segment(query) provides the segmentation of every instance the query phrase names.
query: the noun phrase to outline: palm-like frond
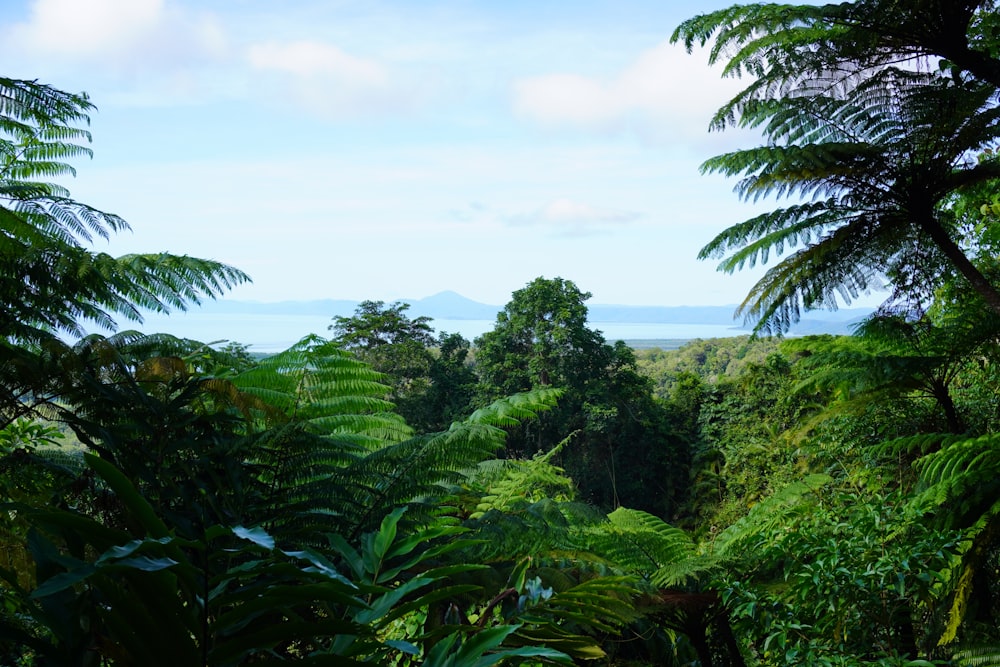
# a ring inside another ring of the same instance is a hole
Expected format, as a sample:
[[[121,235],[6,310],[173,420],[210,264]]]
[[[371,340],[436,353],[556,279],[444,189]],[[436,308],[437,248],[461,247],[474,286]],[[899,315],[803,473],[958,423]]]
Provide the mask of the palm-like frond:
[[[799,428],[804,432],[824,420],[840,414],[861,414],[872,402],[898,399],[934,401],[944,415],[949,429],[956,433],[965,431],[965,420],[953,397],[954,385],[969,362],[993,344],[1000,329],[1000,317],[985,308],[961,318],[938,316],[934,317],[918,312],[910,314],[879,312],[857,325],[854,337],[794,339],[783,343],[785,351],[806,353],[798,363],[806,378],[796,387],[797,391],[821,389],[832,392],[838,399]]]
[[[900,451],[917,451],[923,453],[913,464],[919,475],[917,489],[909,503],[912,512],[924,522],[928,521],[943,528],[961,530],[965,539],[961,560],[952,569],[950,584],[951,603],[939,643],[943,645],[954,641],[965,618],[970,601],[977,593],[975,584],[977,573],[986,567],[990,554],[1000,539],[1000,434],[990,434],[975,438],[943,434],[931,434],[918,437],[894,440],[883,445],[883,450],[889,453]]]
[[[72,199],[65,187],[43,180],[76,173],[68,160],[90,156],[90,132],[78,126],[89,122],[88,114],[94,108],[85,95],[72,95],[32,81],[0,78],[0,259],[7,278],[0,283],[0,302],[3,312],[0,322],[0,336],[35,345],[48,336],[62,331],[80,337],[86,322],[110,330],[116,329],[115,315],[141,322],[141,309],[169,312],[216,296],[249,279],[244,273],[221,262],[162,253],[114,257],[89,250],[84,244],[130,228],[123,219]]]
[[[862,1],[818,6],[753,3],[703,14],[684,22],[671,37],[690,48],[712,42],[709,61],[725,63],[724,75],[752,78],[746,88],[718,111],[711,126],[719,130],[731,125],[762,129],[767,145],[720,156],[706,162],[702,170],[742,176],[735,190],[748,200],[770,195],[823,200],[761,216],[722,233],[702,251],[702,256],[729,256],[720,268],[730,271],[802,245],[805,249],[788,257],[764,276],[739,311],[765,333],[782,332],[798,319],[801,310],[847,303],[868,289],[880,274],[895,279],[928,260],[909,256],[913,245],[937,247],[928,272],[939,271],[947,259],[999,313],[1000,294],[958,248],[956,231],[940,207],[950,193],[975,183],[995,182],[999,175],[992,164],[969,165],[969,155],[993,147],[1000,138],[995,92],[1000,83],[1000,61],[993,56],[992,31],[998,24],[993,2],[980,0]],[[913,64],[932,56],[947,58],[946,67],[973,73],[977,79],[946,74]]]
[[[483,461],[493,458],[504,445],[506,433],[501,426],[511,426],[553,407],[562,391],[554,389],[539,389],[499,400],[477,411],[464,421],[454,423],[447,431],[414,437],[401,442],[388,444],[364,456],[343,471],[343,476],[353,484],[352,515],[358,530],[369,530],[372,519],[387,508],[407,504],[414,509],[413,517],[421,517],[440,508],[437,504],[450,488]]]
[[[984,515],[988,517],[1000,514],[1000,434],[988,434],[974,439],[940,438],[941,448],[925,455],[915,462],[923,490],[916,495],[912,502],[914,507],[931,513],[947,507],[940,515],[946,527],[967,527],[982,522]]]
[[[612,632],[636,618],[637,614],[630,600],[637,592],[632,578],[624,576],[606,576],[585,580],[561,591],[556,591],[552,596],[529,609],[522,617],[528,621],[533,617],[544,616],[593,631]],[[545,634],[525,629],[521,634],[527,638],[546,640]],[[554,647],[559,648],[559,643],[553,642]],[[544,628],[550,632],[553,628]]]
[[[562,469],[550,463],[552,456],[560,450],[563,445],[558,445],[552,450],[529,460],[492,460],[481,463],[473,475],[475,483],[481,492],[470,518],[476,519],[491,511],[505,512],[548,499],[558,502],[571,501],[575,493],[575,486]]]
[[[77,142],[90,142],[90,132],[77,125],[89,123],[89,114],[94,108],[85,94],[70,94],[37,82],[0,77],[0,185],[0,196],[5,196],[7,181],[21,181],[40,176],[48,177],[74,173],[72,167],[61,161],[74,157],[91,155],[89,150]]]
[[[990,163],[967,165],[966,156],[1000,141],[1000,113],[990,101],[991,89],[985,86],[953,87],[932,76],[888,68],[855,86],[846,98],[813,95],[756,103],[746,123],[765,125],[770,144],[715,157],[703,164],[704,171],[743,176],[735,190],[746,199],[770,196],[813,199],[751,218],[722,232],[701,250],[699,257],[723,257],[719,270],[734,271],[788,252],[751,290],[738,312],[766,333],[781,333],[799,318],[801,311],[847,303],[880,284],[882,276],[907,276],[916,264],[929,273],[949,260],[981,291],[996,292],[956,245],[957,232],[939,208],[953,190],[979,182],[993,182],[998,176]],[[911,252],[929,245],[935,252]]]
[[[233,379],[234,386],[273,407],[282,418],[276,421],[271,413],[259,415],[256,462],[274,509],[264,514],[281,517],[282,534],[316,535],[324,530],[354,537],[373,529],[381,518],[398,507],[410,506],[407,521],[419,521],[438,510],[439,499],[466,471],[495,456],[507,437],[504,428],[552,407],[560,391],[541,390],[500,400],[440,433],[415,436],[385,397],[389,388],[381,382],[383,376],[331,342],[311,335],[282,353],[268,357]]]
[[[942,57],[958,68],[1000,86],[1000,64],[992,55],[992,30],[996,25],[993,0],[918,0],[907,2],[863,1],[821,5],[798,5],[766,3],[740,5],[700,15],[681,23],[670,39],[683,42],[688,50],[712,41],[709,57],[711,63],[724,62],[724,76],[749,77],[754,81],[718,111],[711,125],[718,129],[737,123],[747,109],[760,100],[775,99],[803,89],[816,89],[819,81],[825,90],[834,90],[842,80],[863,78],[870,72],[901,63],[921,65],[925,58]]]

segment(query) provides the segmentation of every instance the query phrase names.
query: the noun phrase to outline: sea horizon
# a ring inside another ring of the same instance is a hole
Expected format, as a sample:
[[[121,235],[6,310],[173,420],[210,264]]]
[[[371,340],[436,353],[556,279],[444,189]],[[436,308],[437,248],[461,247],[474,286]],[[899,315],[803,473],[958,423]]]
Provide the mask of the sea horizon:
[[[233,342],[248,346],[251,352],[272,353],[284,350],[311,333],[327,338],[333,334],[328,328],[333,319],[325,315],[270,314],[181,312],[169,315],[147,314],[142,323],[119,322],[119,329],[136,329],[148,334],[163,333],[208,343]],[[618,341],[692,340],[700,338],[731,337],[750,334],[749,330],[739,327],[735,322],[731,325],[720,324],[627,322],[605,322],[593,321],[588,323],[589,328],[600,331],[609,343]],[[432,319],[430,326],[437,332],[458,333],[470,341],[493,329],[496,323],[495,319],[442,319]]]

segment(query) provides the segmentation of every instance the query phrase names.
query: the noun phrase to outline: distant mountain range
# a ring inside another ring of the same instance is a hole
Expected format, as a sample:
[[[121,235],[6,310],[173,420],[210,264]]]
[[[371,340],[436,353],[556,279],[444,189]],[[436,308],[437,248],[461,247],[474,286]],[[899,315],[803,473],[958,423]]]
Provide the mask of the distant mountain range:
[[[739,326],[733,317],[736,306],[638,306],[598,304],[588,305],[589,323],[676,324],[703,324]],[[360,301],[327,299],[323,300],[269,302],[227,300],[207,301],[197,310],[203,314],[275,315],[352,316]],[[424,316],[437,320],[494,320],[503,307],[474,301],[452,291],[445,291],[422,299],[396,299],[411,305],[407,313],[413,317]],[[792,330],[792,334],[849,333],[851,325],[871,314],[871,309],[852,308],[835,311],[818,311],[806,314]]]

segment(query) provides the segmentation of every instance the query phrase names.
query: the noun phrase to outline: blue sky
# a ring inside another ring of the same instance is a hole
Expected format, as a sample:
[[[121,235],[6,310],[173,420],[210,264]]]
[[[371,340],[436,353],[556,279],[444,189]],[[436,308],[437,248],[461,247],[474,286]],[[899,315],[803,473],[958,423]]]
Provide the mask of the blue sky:
[[[248,272],[255,282],[234,290],[232,298],[258,300],[421,298],[449,288],[482,302],[502,304],[535,276],[562,276],[594,295],[591,303],[690,305],[738,303],[758,273],[716,273],[714,261],[697,261],[697,250],[722,229],[755,213],[732,193],[733,181],[698,174],[698,165],[710,156],[756,142],[740,132],[707,133],[708,118],[740,85],[707,68],[705,51],[688,54],[667,40],[680,20],[731,2],[642,0],[595,1],[349,0],[7,0],[0,8],[0,51],[8,76],[41,80],[67,90],[87,92],[99,109],[92,119],[94,159],[80,164],[70,188],[76,198],[127,218],[134,230],[97,247],[115,254],[164,250],[226,261]]]

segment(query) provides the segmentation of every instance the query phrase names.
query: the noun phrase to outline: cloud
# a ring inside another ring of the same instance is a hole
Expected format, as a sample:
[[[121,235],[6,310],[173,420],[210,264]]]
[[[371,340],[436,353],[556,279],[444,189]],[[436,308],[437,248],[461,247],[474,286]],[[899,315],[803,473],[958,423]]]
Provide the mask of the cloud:
[[[360,87],[381,87],[385,85],[388,77],[385,68],[375,61],[355,57],[332,45],[314,41],[298,41],[285,43],[271,42],[253,45],[248,49],[247,58],[250,64],[258,69],[282,72],[301,78],[328,79]]]
[[[226,49],[226,37],[218,22],[209,14],[196,14],[158,0],[36,0],[30,6],[28,20],[11,26],[6,32],[10,44],[18,49],[24,49],[38,57],[71,57],[84,63],[97,64],[119,71],[134,71],[151,65],[174,68],[181,64],[219,57]]]
[[[249,46],[246,52],[246,61],[255,70],[270,76],[263,82],[272,88],[271,98],[293,103],[321,116],[337,118],[345,116],[373,113],[380,115],[407,111],[415,106],[420,96],[417,89],[400,84],[387,67],[378,61],[350,54],[333,44],[312,40],[258,43]]]
[[[626,67],[613,76],[601,79],[573,73],[555,73],[516,80],[513,85],[513,110],[518,117],[547,126],[568,126],[606,132],[620,132],[628,129],[653,140],[682,139],[693,134],[704,135],[711,115],[740,89],[741,82],[720,78],[718,72],[699,61],[698,55],[689,55],[682,46],[663,42],[654,48],[644,51]]]
[[[565,198],[560,198],[551,201],[536,211],[508,216],[504,219],[511,226],[534,226],[545,227],[555,232],[560,236],[576,237],[587,236],[608,231],[617,226],[634,222],[640,218],[641,214],[635,212],[594,206]]]

